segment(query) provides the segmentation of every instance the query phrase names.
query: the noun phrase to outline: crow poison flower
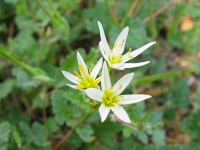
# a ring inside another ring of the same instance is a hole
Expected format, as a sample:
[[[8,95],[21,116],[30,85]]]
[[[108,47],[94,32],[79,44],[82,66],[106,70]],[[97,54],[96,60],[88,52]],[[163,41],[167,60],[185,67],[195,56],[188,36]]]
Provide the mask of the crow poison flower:
[[[111,83],[109,75],[108,68],[106,62],[104,62],[103,67],[102,75],[101,84],[102,91],[98,89],[92,88],[85,90],[86,94],[92,99],[98,101],[102,103],[99,108],[99,111],[101,118],[102,123],[105,120],[111,109],[118,118],[125,122],[130,123],[132,123],[131,122],[128,115],[121,105],[123,105],[140,102],[151,97],[150,95],[139,94],[127,95],[121,95],[121,94],[131,81],[133,77],[134,74],[132,73],[128,74],[124,76],[118,81],[116,82],[114,86],[111,86]]]
[[[107,42],[103,28],[101,23],[98,21],[99,28],[100,32],[101,41],[99,43],[100,50],[104,58],[107,62],[109,66],[110,67],[119,70],[123,70],[126,68],[130,68],[139,67],[147,64],[151,61],[142,62],[138,63],[125,63],[128,61],[134,58],[151,46],[157,42],[153,42],[149,43],[138,49],[133,51],[132,50],[130,47],[129,51],[125,54],[123,55],[125,45],[129,29],[128,27],[125,27],[119,35],[115,42],[113,46],[113,48],[110,48]]]
[[[77,57],[80,73],[80,75],[78,72],[74,71],[74,75],[68,72],[64,71],[62,71],[63,74],[67,79],[76,84],[77,85],[73,85],[67,84],[69,86],[76,89],[85,89],[94,87],[100,82],[101,78],[101,77],[96,78],[102,66],[102,58],[100,58],[96,65],[95,65],[93,69],[91,67],[88,71],[88,69],[83,59],[79,53],[78,51],[77,53]]]

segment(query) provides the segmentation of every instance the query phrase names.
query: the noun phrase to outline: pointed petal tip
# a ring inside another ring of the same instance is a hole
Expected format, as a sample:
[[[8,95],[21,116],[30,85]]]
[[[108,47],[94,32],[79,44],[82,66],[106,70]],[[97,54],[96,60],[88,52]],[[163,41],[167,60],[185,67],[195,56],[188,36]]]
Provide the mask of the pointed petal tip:
[[[148,95],[148,98],[152,98],[152,96],[150,95]]]
[[[155,40],[154,42],[150,42],[153,44],[157,43],[156,42]]]
[[[128,26],[123,29],[128,30],[129,30],[129,27]]]
[[[81,55],[80,54],[77,50],[77,55]]]

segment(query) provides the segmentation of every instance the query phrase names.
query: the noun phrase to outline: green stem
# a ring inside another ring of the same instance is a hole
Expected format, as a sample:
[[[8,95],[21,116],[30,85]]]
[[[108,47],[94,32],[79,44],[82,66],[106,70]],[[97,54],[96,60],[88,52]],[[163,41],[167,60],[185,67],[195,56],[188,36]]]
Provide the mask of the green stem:
[[[141,120],[140,122],[143,123],[145,121],[152,111],[152,107]]]
[[[151,36],[155,39],[157,34],[156,31],[154,19],[153,14],[153,9],[152,0],[149,0],[149,8],[150,20],[149,27]]]
[[[61,19],[61,15],[60,14],[56,9],[53,4],[52,0],[48,0],[48,2],[51,8],[55,14],[58,19]]]
[[[62,142],[61,142],[56,145],[55,146],[53,149],[54,150],[58,149],[61,145],[62,147],[63,142],[64,144],[65,142],[71,135],[75,130],[77,128],[82,125],[82,123],[90,117],[93,113],[93,111],[90,111],[79,123],[75,126],[62,138]]]
[[[57,24],[57,21],[56,20],[49,12],[42,4],[40,1],[41,0],[36,0],[37,3],[42,9],[51,20],[53,23]]]
[[[164,73],[157,74],[150,76],[144,77],[137,79],[136,78],[134,82],[137,84],[149,83],[160,80],[162,79],[171,77],[180,75],[193,72],[193,69],[191,68],[188,68],[184,69],[171,71]]]
[[[125,13],[122,19],[121,24],[123,26],[126,19],[128,15],[132,5],[133,1],[134,0],[129,0],[128,4],[128,8],[127,8]]]
[[[4,51],[0,49],[0,54],[6,58],[19,65],[23,68],[29,72],[34,75],[38,75],[39,74],[37,70],[34,68],[26,64],[11,56]]]
[[[105,3],[109,14],[111,18],[113,23],[116,25],[118,24],[118,22],[114,14],[113,13],[113,12],[109,6],[109,0],[104,0]]]

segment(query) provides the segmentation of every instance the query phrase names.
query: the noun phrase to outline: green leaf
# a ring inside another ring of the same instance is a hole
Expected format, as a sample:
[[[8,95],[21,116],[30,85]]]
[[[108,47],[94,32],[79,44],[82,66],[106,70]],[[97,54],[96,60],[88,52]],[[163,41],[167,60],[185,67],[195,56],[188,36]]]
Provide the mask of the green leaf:
[[[0,83],[0,92],[1,90],[0,95],[0,101],[8,95],[12,90],[13,86],[15,82],[16,81],[12,79],[8,79],[6,80],[2,83]]]
[[[123,132],[123,136],[126,138],[131,136],[131,134],[135,131],[133,129],[126,127],[124,127],[122,131]]]
[[[8,143],[7,143],[9,139],[11,131],[11,127],[10,123],[6,122],[2,122],[0,125],[0,150],[7,150],[7,147]]]
[[[115,145],[113,144],[116,139],[115,134],[121,131],[121,124],[117,123],[119,122],[114,123],[110,121],[106,120],[106,121],[102,123],[96,124],[93,126],[94,132],[94,136],[96,136],[98,141],[100,141],[101,145],[105,146],[110,149],[114,147]],[[105,131],[110,131],[108,132],[103,132]]]
[[[152,74],[156,74],[161,73],[165,71],[166,61],[166,56],[163,56],[159,58],[154,64],[152,70],[151,68]]]
[[[4,0],[6,3],[13,4],[13,5],[17,3],[19,1],[17,0]]]
[[[59,127],[56,122],[54,118],[48,118],[46,122],[46,125],[47,129],[50,133],[54,133],[58,131],[59,131]]]
[[[12,74],[17,77],[17,83],[16,83],[18,87],[22,88],[24,90],[28,90],[34,87],[37,87],[39,83],[37,80],[31,80],[31,78],[29,74],[21,68],[17,67],[12,69]]]
[[[93,130],[90,125],[84,125],[76,129],[76,133],[80,136],[81,139],[86,142],[89,141],[90,138],[93,133],[94,133]]]
[[[11,126],[10,123],[6,122],[2,122],[0,125],[0,142],[2,143],[3,142],[7,142],[9,139],[10,134],[11,130]]]
[[[152,123],[150,124],[154,124],[154,125],[163,120],[163,111],[161,110],[154,110],[154,112],[153,110],[147,118],[146,121]]]
[[[67,99],[63,97],[64,92],[60,90],[54,90],[51,97],[52,101],[53,109],[53,111],[55,115],[55,120],[61,125],[65,123],[69,126],[74,126],[76,123],[76,117],[79,117],[81,115],[80,110],[80,108],[70,103]],[[76,94],[75,92],[74,94]]]
[[[80,91],[79,92],[75,94],[75,92],[73,91],[69,91],[64,93],[63,97],[67,99],[72,103],[77,105],[77,106],[82,108],[83,109],[85,110],[83,111],[89,112],[90,110],[89,100],[84,92]]]
[[[33,100],[32,104],[34,108],[41,108],[39,109],[45,108],[49,106],[49,100],[48,96],[45,96],[45,97],[43,100],[39,94],[38,92],[35,98],[33,98]]]
[[[44,131],[44,126],[37,122],[34,122],[32,125],[32,129],[24,122],[20,122],[20,128],[23,133],[24,137],[23,138],[24,141],[22,142],[30,142],[30,143],[35,145],[37,146],[46,147],[50,145],[49,141],[47,140],[47,136],[45,130]]]
[[[148,144],[148,137],[146,132],[144,131],[135,131],[134,134],[139,140],[141,140],[142,143],[147,144]]]
[[[19,134],[16,129],[15,127],[12,132],[12,135],[19,149],[20,147],[21,149],[22,144],[22,140]]]
[[[182,128],[184,132],[185,131],[190,131],[190,132],[192,139],[197,140],[200,136],[200,129],[199,131],[200,125],[200,110],[198,110],[198,112],[191,114],[186,118],[184,119]]]
[[[157,146],[161,146],[165,144],[165,138],[166,134],[164,130],[162,129],[154,129],[153,132],[152,140],[154,141]]]
[[[175,82],[170,84],[173,84],[171,85],[173,89],[172,92],[171,92],[167,95],[169,100],[171,100],[172,103],[174,108],[176,107],[183,108],[188,108],[190,102],[189,97],[190,90],[188,85],[187,80],[186,78],[181,78],[183,79],[178,80],[177,86],[174,85],[175,83],[177,81],[173,81]]]

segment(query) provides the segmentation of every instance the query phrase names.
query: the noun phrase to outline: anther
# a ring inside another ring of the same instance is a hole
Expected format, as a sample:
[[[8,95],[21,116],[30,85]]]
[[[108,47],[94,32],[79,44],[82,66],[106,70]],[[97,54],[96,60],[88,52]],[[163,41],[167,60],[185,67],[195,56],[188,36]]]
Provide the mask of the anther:
[[[130,59],[133,59],[133,56],[129,56]]]
[[[118,103],[117,105],[120,107],[122,106]]]
[[[122,83],[119,88],[120,91],[122,88]]]
[[[124,39],[123,39],[121,44],[119,45],[122,47],[124,43]]]
[[[114,43],[113,48],[117,47],[116,46],[116,43]]]
[[[110,49],[111,52],[113,52],[113,49]]]
[[[121,96],[119,97],[123,99],[123,95],[119,95]]]
[[[129,48],[128,52],[131,52],[132,50],[132,48]]]
[[[97,78],[94,82],[96,84],[97,84],[101,81],[101,77]]]
[[[79,73],[75,71],[74,70],[74,74],[80,79],[81,79],[81,77]]]
[[[93,67],[89,68],[89,73],[91,73],[93,68],[91,68]]]
[[[83,85],[79,85],[75,87],[79,89],[84,89],[86,87]]]
[[[79,66],[79,67],[82,74],[85,74],[85,72],[83,67],[80,63]]]
[[[118,54],[120,55],[120,57],[121,59],[123,55],[122,54]]]

